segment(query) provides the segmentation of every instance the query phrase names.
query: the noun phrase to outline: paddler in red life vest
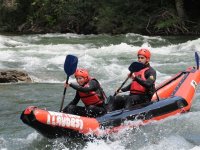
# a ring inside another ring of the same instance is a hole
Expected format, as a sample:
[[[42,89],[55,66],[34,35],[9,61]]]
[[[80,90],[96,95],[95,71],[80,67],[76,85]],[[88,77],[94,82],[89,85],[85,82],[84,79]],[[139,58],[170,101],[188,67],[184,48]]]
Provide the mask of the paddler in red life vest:
[[[113,97],[110,97],[110,99],[108,105],[108,111],[125,108],[128,109],[137,104],[145,103],[146,102],[150,102],[153,95],[155,91],[155,85],[156,75],[156,71],[151,67],[149,63],[151,56],[151,54],[149,50],[145,48],[141,48],[143,49],[138,50],[137,57],[138,55],[138,62],[139,62],[145,65],[145,68],[144,68],[137,72],[131,73],[129,75],[130,78],[132,78],[132,82],[127,86],[118,91],[119,92],[116,91],[117,95],[119,93],[130,91],[130,94],[128,95],[121,95]]]
[[[102,115],[106,113],[105,103],[104,102],[105,98],[105,94],[99,83],[95,78],[91,78],[89,75],[88,71],[84,69],[77,69],[74,75],[78,84],[79,85],[71,83],[65,84],[65,88],[69,86],[76,90],[76,94],[74,98],[63,110],[63,112],[67,113],[74,114],[82,116],[95,117]],[[85,107],[77,106],[76,105],[78,104],[79,100],[82,100],[83,104],[84,102]]]

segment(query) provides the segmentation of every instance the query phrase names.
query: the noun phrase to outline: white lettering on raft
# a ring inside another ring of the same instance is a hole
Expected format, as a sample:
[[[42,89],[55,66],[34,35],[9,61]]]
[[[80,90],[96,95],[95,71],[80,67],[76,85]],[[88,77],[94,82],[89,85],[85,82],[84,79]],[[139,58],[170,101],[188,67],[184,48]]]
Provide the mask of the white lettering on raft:
[[[73,115],[69,114],[66,114],[54,112],[49,111],[49,113],[47,117],[47,124],[55,126],[58,125],[56,126],[66,127],[70,128],[70,127],[79,129],[83,129],[83,121],[80,117],[80,116]]]
[[[196,81],[192,80],[191,82],[192,88],[193,86],[196,91],[197,84]]]

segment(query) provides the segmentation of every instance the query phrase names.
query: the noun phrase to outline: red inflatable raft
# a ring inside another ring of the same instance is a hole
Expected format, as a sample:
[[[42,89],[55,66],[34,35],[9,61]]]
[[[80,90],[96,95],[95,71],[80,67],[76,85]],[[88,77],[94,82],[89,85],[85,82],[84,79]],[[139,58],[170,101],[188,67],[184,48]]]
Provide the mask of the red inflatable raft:
[[[26,124],[35,129],[40,133],[46,137],[50,138],[54,138],[64,136],[76,137],[81,136],[86,136],[90,134],[97,136],[104,134],[109,134],[109,133],[117,131],[125,126],[124,121],[129,121],[142,120],[142,123],[147,123],[151,121],[164,119],[165,118],[176,114],[188,112],[190,110],[197,86],[200,81],[200,70],[195,67],[190,67],[183,71],[180,72],[161,84],[157,88],[157,93],[153,97],[152,102],[138,105],[128,110],[117,110],[106,114],[100,117],[96,118],[91,118],[57,112],[50,111],[38,108],[34,106],[29,106],[22,112],[21,117],[22,121]]]

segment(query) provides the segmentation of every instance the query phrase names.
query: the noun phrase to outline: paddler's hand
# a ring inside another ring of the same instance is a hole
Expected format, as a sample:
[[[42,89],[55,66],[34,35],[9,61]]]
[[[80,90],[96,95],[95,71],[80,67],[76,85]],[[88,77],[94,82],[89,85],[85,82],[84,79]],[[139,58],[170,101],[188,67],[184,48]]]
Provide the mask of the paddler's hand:
[[[131,72],[126,75],[130,78],[131,78],[132,74]]]
[[[136,77],[134,73],[132,73],[131,78],[134,79],[136,78],[134,77]]]
[[[121,90],[117,90],[115,91],[116,95],[120,93],[122,93],[122,91]]]
[[[64,86],[66,88],[70,87],[70,83],[65,83]]]

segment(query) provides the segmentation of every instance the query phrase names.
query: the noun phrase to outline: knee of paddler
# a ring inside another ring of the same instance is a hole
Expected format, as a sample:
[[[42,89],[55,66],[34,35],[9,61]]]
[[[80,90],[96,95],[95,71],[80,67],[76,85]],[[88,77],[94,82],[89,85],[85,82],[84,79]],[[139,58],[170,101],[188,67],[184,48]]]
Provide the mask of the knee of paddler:
[[[114,102],[115,98],[115,96],[109,96],[107,99],[107,104],[110,104]]]

